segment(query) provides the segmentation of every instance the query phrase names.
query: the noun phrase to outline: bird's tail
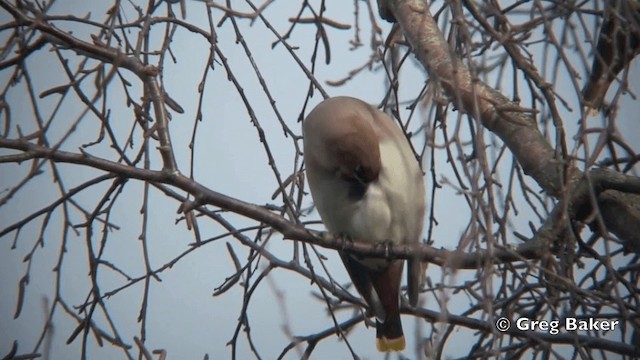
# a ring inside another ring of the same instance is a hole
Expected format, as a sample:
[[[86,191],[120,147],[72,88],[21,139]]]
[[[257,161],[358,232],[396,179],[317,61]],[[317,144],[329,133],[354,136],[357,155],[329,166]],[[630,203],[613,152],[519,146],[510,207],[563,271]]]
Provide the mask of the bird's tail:
[[[377,319],[376,320],[376,344],[377,350],[381,352],[400,351],[405,350],[405,339],[403,334],[401,322],[399,313],[396,313],[394,317],[388,318],[383,322]]]
[[[405,339],[403,333],[399,308],[399,293],[403,267],[403,260],[394,260],[387,268],[380,272],[376,271],[370,272],[372,285],[383,310],[376,315],[376,347],[380,352],[401,351],[405,349]]]

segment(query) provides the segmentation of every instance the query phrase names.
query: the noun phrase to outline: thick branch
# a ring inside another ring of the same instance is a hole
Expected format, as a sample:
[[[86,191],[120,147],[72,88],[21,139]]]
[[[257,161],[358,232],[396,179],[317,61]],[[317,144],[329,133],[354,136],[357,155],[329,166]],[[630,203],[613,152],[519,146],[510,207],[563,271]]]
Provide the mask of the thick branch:
[[[558,158],[555,151],[550,145],[536,126],[536,122],[531,113],[473,76],[467,67],[451,51],[429,10],[427,2],[422,0],[397,0],[385,2],[400,24],[407,39],[413,47],[413,51],[431,76],[438,81],[453,104],[463,111],[469,114],[485,127],[497,135],[508,147],[526,174],[530,175],[547,193],[557,198],[561,197],[568,187],[570,192],[583,178],[583,173],[574,167],[568,167],[566,188],[564,172],[567,159]],[[620,209],[628,209],[628,204],[638,200],[635,195],[612,191],[616,196],[609,195],[606,200],[598,198],[598,206],[608,230],[625,240],[629,249],[640,249],[640,233],[629,231],[629,223],[635,228],[640,228],[640,212],[625,212]],[[590,193],[581,191],[584,196],[569,204],[570,213],[584,215],[576,220],[583,221],[592,211],[592,202],[588,202]]]
[[[430,12],[426,1],[415,0],[399,1],[392,2],[392,8],[414,52],[430,75],[437,80],[451,101],[461,110],[471,115],[504,141],[517,159],[526,174],[532,176],[545,191],[556,196],[560,195],[563,181],[558,170],[560,165],[555,158],[555,152],[537,128],[535,121],[528,111],[473,76],[458,57],[451,53],[448,45]]]

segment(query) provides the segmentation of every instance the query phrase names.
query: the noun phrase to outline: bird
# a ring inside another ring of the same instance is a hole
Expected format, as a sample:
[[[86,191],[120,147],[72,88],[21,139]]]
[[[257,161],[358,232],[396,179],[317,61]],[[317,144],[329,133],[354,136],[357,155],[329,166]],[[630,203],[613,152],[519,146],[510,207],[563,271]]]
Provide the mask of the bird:
[[[640,0],[608,0],[605,4],[604,19],[598,37],[590,74],[586,83],[582,90],[582,96],[587,107],[597,111],[602,107],[606,93],[620,72],[629,65],[632,60],[640,53]]]
[[[423,175],[420,165],[405,134],[386,113],[363,101],[352,97],[341,96],[329,98],[318,104],[303,121],[303,140],[304,160],[310,191],[318,212],[325,226],[330,233],[350,240],[389,246],[396,244],[415,244],[421,241],[425,210],[425,193]],[[399,312],[400,288],[405,260],[400,259],[361,257],[343,251],[339,251],[343,263],[354,285],[376,318],[376,347],[379,352],[402,351],[406,346]],[[416,307],[422,276],[421,260],[411,258],[408,262],[407,280],[409,303]]]

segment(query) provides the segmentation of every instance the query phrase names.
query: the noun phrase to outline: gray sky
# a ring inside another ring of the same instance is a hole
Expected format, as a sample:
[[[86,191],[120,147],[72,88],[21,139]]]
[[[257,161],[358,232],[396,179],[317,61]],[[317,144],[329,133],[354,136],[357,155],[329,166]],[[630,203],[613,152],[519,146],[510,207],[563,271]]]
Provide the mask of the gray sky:
[[[225,245],[228,241],[243,261],[249,252],[230,237],[196,249],[160,275],[162,282],[152,283],[147,319],[147,349],[166,348],[170,359],[202,358],[206,352],[212,359],[227,358],[232,350],[225,344],[232,338],[242,304],[241,288],[237,286],[221,297],[211,295],[235,271]],[[277,186],[257,134],[238,95],[220,63],[207,75],[202,122],[198,124],[194,170],[194,179],[216,191],[256,204],[273,203],[272,195]],[[15,249],[11,249],[15,233],[0,239],[0,287],[5,290],[0,298],[0,356],[8,352],[14,339],[18,339],[21,353],[29,352],[40,335],[45,316],[43,301],[53,293],[54,273],[62,236],[60,210],[55,211],[44,235],[45,247],[36,251],[21,317],[14,319],[17,284],[29,265],[22,259],[34,246],[42,219],[22,228]],[[249,310],[252,338],[264,358],[276,358],[289,341],[289,335],[310,335],[333,326],[324,303],[310,296],[318,291],[307,280],[278,268],[266,283],[259,286]],[[206,40],[180,29],[171,46],[178,62],[165,61],[164,84],[166,90],[185,110],[184,114],[173,113],[170,129],[181,172],[189,174],[189,149],[198,103],[198,87],[203,75],[209,51]],[[239,20],[244,37],[285,121],[297,134],[301,134],[297,118],[305,100],[309,82],[283,46],[270,47],[276,37],[259,21]],[[286,137],[240,45],[235,43],[235,34],[229,20],[217,32],[218,42],[255,110],[279,169],[284,177],[295,171],[292,138]],[[144,274],[141,242],[137,240],[141,230],[142,182],[129,181],[110,220],[120,228],[110,234],[104,257],[136,277]],[[189,248],[194,239],[183,222],[175,224],[178,204],[152,189],[150,200],[149,255],[153,267],[161,266]],[[369,25],[362,25],[364,48],[349,51],[353,30],[330,30],[332,63],[317,62],[316,76],[320,81],[337,80],[367,61],[370,51],[367,46]],[[64,257],[62,293],[70,304],[81,305],[89,291],[84,228],[77,235],[70,232]],[[59,198],[55,185],[50,182],[50,166],[44,165],[45,172],[0,209],[0,229]],[[455,248],[463,231],[459,219],[467,219],[468,208],[455,189],[446,186],[439,192],[436,213],[440,224],[433,232],[437,247]],[[122,337],[130,344],[139,333],[138,317],[143,288],[140,283],[107,299],[107,306]],[[384,71],[366,72],[339,88],[324,86],[331,96],[352,95],[377,105],[385,94]],[[68,81],[47,50],[31,57],[28,65],[39,92]],[[52,358],[75,358],[80,354],[81,335],[70,345],[64,345],[76,325],[58,308],[54,320]],[[116,81],[110,91],[111,124],[121,138],[126,138],[133,122],[131,109],[122,106],[122,86]],[[50,13],[86,15],[101,22],[108,7],[99,2],[79,1],[58,1]],[[374,347],[375,330],[359,325],[348,335],[351,344],[362,358],[380,358]],[[61,138],[84,109],[77,103],[66,101],[60,110],[49,136]],[[288,42],[300,48],[295,52],[307,65],[313,49],[316,29],[308,25],[298,27]],[[79,146],[98,137],[99,122],[83,121],[61,148],[76,152]],[[626,95],[617,126],[623,134],[637,134],[638,101]],[[400,96],[406,101],[417,95],[427,77],[420,68],[407,69],[403,71]],[[287,18],[296,16],[289,2],[276,0],[264,13],[282,35],[288,28]],[[80,166],[62,165],[67,190],[100,173]],[[412,357],[417,325],[422,336],[430,336],[431,326],[406,316],[402,318],[408,338],[408,356]],[[0,192],[22,179],[29,168],[3,164],[0,174]],[[330,2],[326,16],[346,24],[352,23],[353,2]],[[334,251],[317,248],[327,259],[328,271],[343,284],[350,282]],[[348,354],[344,344],[335,337],[321,342],[314,354],[328,357]],[[188,2],[186,21],[207,29],[206,9],[202,3]],[[431,266],[428,273],[437,282],[456,285],[477,274],[473,271],[464,271],[442,278],[438,267]],[[80,193],[75,199],[89,210],[95,207],[97,194],[103,194],[109,184],[104,182],[91,191]],[[275,235],[269,240],[268,249],[284,258],[290,257],[292,242]],[[101,291],[107,292],[127,282],[115,272],[100,271]],[[57,25],[86,40],[95,29],[62,21]],[[110,346],[90,346],[90,359],[121,357]],[[448,311],[456,314],[467,308],[470,299],[449,294]],[[512,227],[524,232],[528,221],[537,222],[530,209],[523,208]],[[31,112],[12,115],[25,133],[35,130]],[[570,113],[563,109],[569,138],[577,132],[578,111]],[[204,239],[218,235],[222,229],[208,221],[198,222]],[[29,102],[18,90],[10,92],[7,102],[29,109]],[[565,74],[554,83],[559,94],[574,93]],[[441,165],[438,179],[452,179],[441,151],[434,160]],[[104,145],[86,149],[91,154],[113,158],[115,152]],[[251,358],[250,349],[241,330],[238,353],[239,358]],[[49,113],[59,98],[55,95],[42,99],[43,113]],[[255,225],[252,221],[228,214],[237,227]],[[449,356],[464,356],[467,347],[446,348]],[[433,298],[422,297],[426,308],[441,311]],[[457,333],[461,340],[452,343],[470,343],[471,331]],[[640,64],[634,61],[629,79],[638,79]],[[157,152],[153,152],[152,168],[160,169],[161,163]],[[83,215],[73,210],[71,218],[78,224],[83,222]],[[339,321],[352,317],[350,311],[336,312]],[[0,86],[6,87],[8,74],[0,71]],[[131,88],[135,100],[141,97],[138,85]],[[124,76],[139,85],[133,74],[123,71]],[[0,23],[7,22],[7,14],[0,10]],[[385,35],[391,27],[385,21],[381,23]],[[313,106],[322,99],[320,92],[315,93]],[[287,358],[300,358],[298,352],[292,350]],[[96,315],[95,321],[106,322],[102,314]],[[640,88],[636,82],[631,86],[638,95]],[[318,220],[316,212],[304,220]],[[125,1],[122,6],[131,12],[131,6]],[[71,51],[64,52],[74,62]],[[509,96],[510,87],[501,88]],[[415,137],[416,146],[424,139]],[[603,121],[598,116],[588,121]],[[220,11],[213,10],[216,21]],[[165,35],[158,29],[156,37]],[[427,173],[427,189],[431,189]],[[0,42],[7,35],[0,33]],[[309,196],[304,205],[311,205]]]

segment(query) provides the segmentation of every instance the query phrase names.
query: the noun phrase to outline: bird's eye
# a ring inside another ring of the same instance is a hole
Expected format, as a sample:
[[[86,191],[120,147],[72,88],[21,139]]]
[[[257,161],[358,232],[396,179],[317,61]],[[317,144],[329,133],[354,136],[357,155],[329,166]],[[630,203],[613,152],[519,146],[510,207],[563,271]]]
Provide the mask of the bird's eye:
[[[364,184],[369,182],[367,169],[361,166],[362,165],[357,165],[354,171],[353,175],[355,179],[356,180],[360,183]]]

